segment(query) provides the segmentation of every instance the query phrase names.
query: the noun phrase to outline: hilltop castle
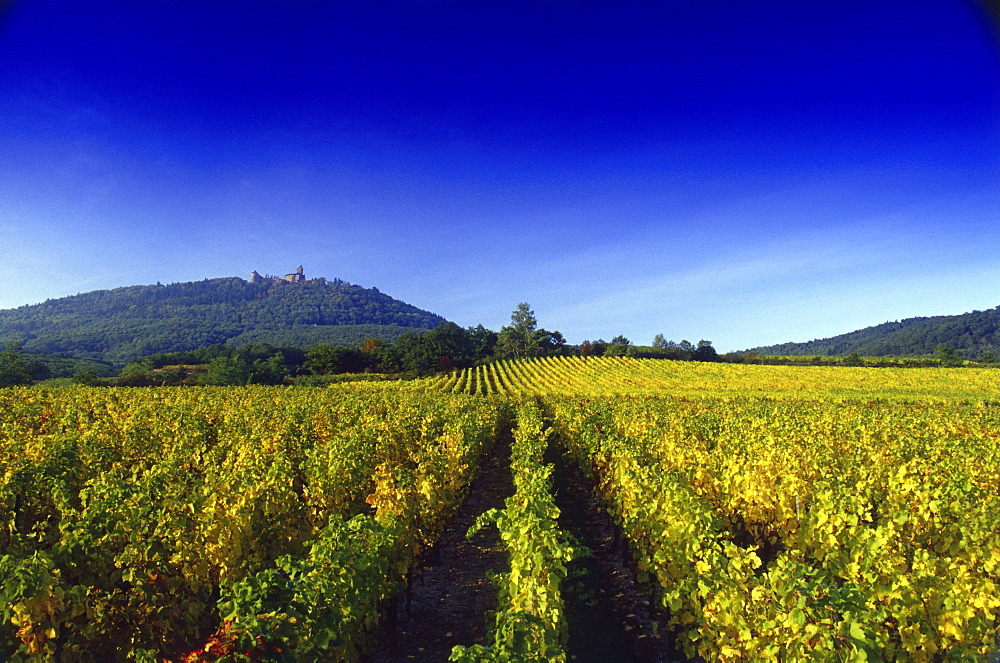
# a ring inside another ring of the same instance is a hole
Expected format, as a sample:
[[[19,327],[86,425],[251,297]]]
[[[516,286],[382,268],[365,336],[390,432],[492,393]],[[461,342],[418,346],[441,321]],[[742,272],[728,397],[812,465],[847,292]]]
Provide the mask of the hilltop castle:
[[[250,283],[278,283],[282,282],[297,283],[303,283],[307,282],[301,265],[296,268],[295,273],[287,274],[282,277],[268,275],[262,276],[255,270],[251,273]]]

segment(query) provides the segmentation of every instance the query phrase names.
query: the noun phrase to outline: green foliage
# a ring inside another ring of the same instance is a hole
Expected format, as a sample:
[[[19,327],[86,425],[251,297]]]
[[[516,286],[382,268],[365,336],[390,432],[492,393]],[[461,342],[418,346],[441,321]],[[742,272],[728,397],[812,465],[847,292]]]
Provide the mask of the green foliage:
[[[622,335],[618,335],[609,342],[604,349],[602,355],[606,357],[618,357],[623,356],[634,357],[637,351],[629,339]]]
[[[249,367],[249,384],[282,384],[290,373],[299,369],[306,360],[306,351],[296,348],[278,348],[265,344],[236,348],[220,344],[185,353],[160,353],[129,362],[117,377],[103,382],[115,386],[154,386],[208,384],[246,384],[246,368]],[[209,364],[213,364],[211,373],[207,375]]]
[[[19,344],[13,343],[4,346],[0,353],[0,387],[28,384],[32,383],[32,372],[25,359]]]
[[[96,385],[99,381],[101,377],[100,373],[95,366],[86,366],[81,368],[74,374],[72,379],[76,384],[89,385]]]
[[[637,352],[636,347],[629,344],[611,343],[607,344],[605,348],[602,356],[609,357],[620,357],[624,356],[629,357],[635,357]]]
[[[518,304],[511,316],[511,324],[502,328],[498,334],[495,349],[494,356],[499,359],[522,358],[544,356],[561,353],[566,341],[558,331],[551,332],[537,328],[537,320],[528,303],[523,302]]]
[[[710,341],[702,339],[695,345],[686,340],[677,343],[671,340],[666,340],[662,334],[657,334],[652,346],[643,346],[635,347],[625,355],[643,359],[663,359],[685,361],[719,361],[720,357]]]
[[[154,386],[170,384],[194,384],[193,373],[205,367],[198,383],[215,385],[282,384],[288,377],[301,378],[305,373],[316,377],[367,372],[398,373],[405,371],[412,375],[423,375],[471,366],[490,358],[479,353],[492,345],[492,339],[497,335],[484,328],[464,329],[452,323],[444,323],[422,334],[407,333],[397,337],[394,344],[370,336],[356,346],[337,346],[329,344],[316,344],[305,350],[261,344],[238,348],[220,344],[181,353],[159,353],[129,362],[113,383],[122,386]],[[306,384],[300,378],[296,384]],[[317,384],[329,384],[321,379]]]
[[[870,357],[863,357],[854,353],[844,356],[826,356],[816,355],[812,356],[790,355],[758,355],[752,352],[745,353],[728,353],[719,357],[720,361],[738,364],[750,364],[780,366],[849,366],[873,368],[924,368],[941,366],[941,362],[937,359],[932,357],[898,357],[892,356]]]
[[[236,348],[264,344],[286,348],[296,347],[303,348],[318,344],[338,346],[357,346],[372,338],[382,340],[391,343],[404,334],[423,334],[428,328],[418,328],[393,325],[360,324],[358,325],[294,325],[287,327],[265,327],[251,329],[228,339],[225,344]]]
[[[523,302],[518,304],[511,316],[511,324],[502,328],[498,335],[497,354],[502,357],[524,358],[532,355],[537,342],[537,321],[535,315],[527,303]]]
[[[952,367],[961,366],[963,362],[961,355],[953,348],[945,344],[939,344],[935,349],[934,357],[939,361],[942,366]]]
[[[456,368],[470,367],[477,359],[473,338],[470,332],[452,323],[445,323],[421,336],[406,336],[398,338],[395,349],[405,371],[418,375],[424,375],[437,371],[446,372]]]
[[[233,353],[218,356],[210,361],[200,378],[201,384],[216,385],[241,386],[251,384],[274,385],[282,384],[288,371],[282,353],[276,353],[265,359],[249,360],[244,353]]]
[[[995,354],[1000,345],[1000,307],[991,309],[951,316],[917,317],[891,322],[824,339],[819,339],[803,343],[789,343],[753,348],[753,352],[762,355],[817,355],[830,356],[856,353],[861,356],[875,357],[890,356],[932,356],[938,346],[944,344],[970,359],[982,358],[987,352]]]
[[[487,353],[495,344],[496,334],[482,327],[464,329],[453,323],[444,323],[422,335],[408,334],[399,337],[393,345],[381,344],[373,346],[368,354],[374,368],[385,371],[402,370],[414,375],[428,375],[435,372],[449,372],[455,369],[466,368],[490,359]]]
[[[851,366],[855,367],[864,365],[864,363],[857,353],[852,353],[846,357],[843,362],[843,366]]]
[[[696,349],[692,353],[692,359],[698,361],[715,361],[718,359],[718,355],[710,340],[700,340],[697,345]]]
[[[498,403],[461,396],[433,395],[369,385],[342,385],[331,389],[283,391],[268,387],[181,389],[46,389],[17,387],[0,392],[0,545],[0,657],[5,661],[248,660],[357,661],[385,609],[385,600],[402,585],[420,551],[435,540],[461,500],[506,413]]]
[[[359,349],[347,347],[337,347],[325,344],[311,346],[306,353],[306,360],[304,368],[315,375],[324,375],[342,373],[354,373],[363,371],[368,365],[366,356]]]
[[[221,618],[233,625],[237,649],[260,652],[261,643],[283,643],[280,652],[263,652],[271,660],[295,661],[318,660],[356,660],[361,653],[357,644],[365,631],[374,627],[379,620],[379,606],[395,588],[392,548],[399,533],[382,527],[369,516],[359,515],[346,522],[335,519],[314,540],[306,557],[286,555],[276,560],[274,566],[230,585],[224,584],[218,606]]]
[[[568,535],[558,527],[559,512],[552,495],[552,466],[542,462],[552,431],[545,426],[535,401],[525,401],[518,406],[511,461],[511,468],[515,485],[515,494],[506,500],[504,510],[491,509],[480,516],[468,533],[470,537],[489,523],[496,526],[509,554],[510,572],[492,575],[492,579],[498,590],[498,609],[492,618],[492,645],[455,646],[448,660],[469,663],[496,661],[528,663],[535,661],[561,662],[566,660],[564,649],[568,634],[560,585],[567,575],[566,564],[573,559],[576,550]]]
[[[156,353],[191,351],[216,344],[251,345],[263,342],[282,345],[308,345],[316,343],[357,343],[372,335],[393,340],[406,330],[429,329],[443,322],[443,318],[394,299],[377,291],[339,281],[320,280],[299,284],[251,284],[237,277],[161,286],[135,286],[106,291],[97,291],[0,312],[0,339],[20,342],[27,351],[109,361],[120,365],[132,359]]]
[[[240,355],[218,356],[211,361],[202,377],[202,383],[209,385],[243,386],[250,384],[253,373],[251,364]]]
[[[251,381],[253,384],[274,385],[282,384],[288,372],[288,368],[281,353],[277,353],[264,360],[256,360],[253,365]]]
[[[474,328],[469,328],[469,335],[472,346],[473,353],[477,360],[493,356],[498,339],[497,333],[484,327],[480,324]]]

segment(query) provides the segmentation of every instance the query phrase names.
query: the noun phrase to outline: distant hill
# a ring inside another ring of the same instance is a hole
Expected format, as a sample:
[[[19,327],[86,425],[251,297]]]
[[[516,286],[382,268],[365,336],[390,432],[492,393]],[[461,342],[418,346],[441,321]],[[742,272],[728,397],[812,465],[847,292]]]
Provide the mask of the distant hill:
[[[754,348],[747,351],[762,354],[791,355],[841,355],[853,353],[863,356],[911,356],[932,354],[939,345],[947,345],[957,350],[964,358],[974,360],[982,358],[985,352],[992,352],[994,356],[1000,356],[1000,307],[992,309],[949,316],[919,317],[890,322],[829,338],[800,343],[788,343]]]
[[[394,299],[378,291],[336,280],[317,279],[299,282],[270,278],[249,282],[233,277],[167,285],[135,286],[90,292],[0,312],[0,342],[20,342],[26,351],[108,361],[118,364],[153,353],[187,351],[218,343],[237,345],[264,343],[282,346],[304,346],[316,343],[351,344],[372,336],[392,340],[404,333],[427,330],[447,321],[442,317]]]

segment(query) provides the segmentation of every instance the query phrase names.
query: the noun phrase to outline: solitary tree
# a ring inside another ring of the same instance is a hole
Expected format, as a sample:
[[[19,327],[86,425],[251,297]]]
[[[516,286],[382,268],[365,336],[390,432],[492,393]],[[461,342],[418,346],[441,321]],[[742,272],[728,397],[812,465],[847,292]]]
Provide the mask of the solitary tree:
[[[537,320],[528,303],[523,302],[518,304],[511,316],[511,322],[509,326],[502,327],[498,335],[497,346],[497,354],[517,358],[529,356],[537,342]]]
[[[511,315],[511,325],[502,327],[497,337],[494,356],[498,358],[519,358],[556,354],[561,353],[565,345],[565,340],[560,332],[547,330],[538,328],[535,315],[527,303],[521,302]]]

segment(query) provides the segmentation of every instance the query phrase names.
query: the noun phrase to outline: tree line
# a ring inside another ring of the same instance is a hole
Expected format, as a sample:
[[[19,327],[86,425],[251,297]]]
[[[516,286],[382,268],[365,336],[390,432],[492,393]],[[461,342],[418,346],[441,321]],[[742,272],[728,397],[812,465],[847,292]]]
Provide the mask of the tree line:
[[[193,351],[156,353],[131,361],[116,375],[110,364],[30,355],[13,343],[0,349],[0,387],[33,382],[59,376],[76,383],[128,386],[150,386],[167,384],[212,385],[283,384],[321,384],[342,380],[347,373],[351,379],[365,378],[419,376],[460,369],[500,360],[550,356],[625,357],[687,361],[716,361],[797,365],[888,366],[962,366],[962,357],[952,348],[940,345],[932,358],[862,358],[854,354],[841,357],[801,357],[761,356],[750,353],[731,353],[719,356],[710,340],[674,342],[657,333],[650,346],[637,346],[623,335],[570,345],[560,332],[542,329],[528,303],[519,303],[513,312],[510,323],[496,332],[479,325],[468,329],[447,321],[424,333],[408,332],[391,340],[373,337],[352,345],[314,344],[308,347],[278,347],[264,342],[240,347],[217,343]]]
[[[527,303],[519,303],[512,313],[510,323],[496,332],[481,325],[465,328],[447,321],[424,333],[418,330],[400,335],[393,340],[373,337],[352,345],[317,343],[306,348],[282,347],[259,343],[239,347],[216,343],[191,351],[154,353],[131,361],[116,375],[109,365],[77,362],[75,371],[65,364],[58,373],[32,370],[31,358],[14,345],[8,345],[0,359],[0,385],[30,383],[46,377],[69,376],[76,383],[145,386],[164,384],[204,384],[208,385],[281,384],[290,381],[303,384],[321,384],[346,374],[419,376],[465,368],[493,361],[558,355],[611,356],[711,361],[718,358],[709,341],[673,343],[658,335],[651,346],[636,346],[623,335],[570,345],[559,331],[550,331],[540,327],[535,314]]]
[[[853,353],[865,357],[933,357],[940,359],[940,348],[951,348],[961,359],[993,364],[1000,353],[1000,307],[948,316],[918,317],[889,322],[825,339],[817,339],[803,343],[789,343],[752,348],[757,355],[799,356],[848,356]]]

